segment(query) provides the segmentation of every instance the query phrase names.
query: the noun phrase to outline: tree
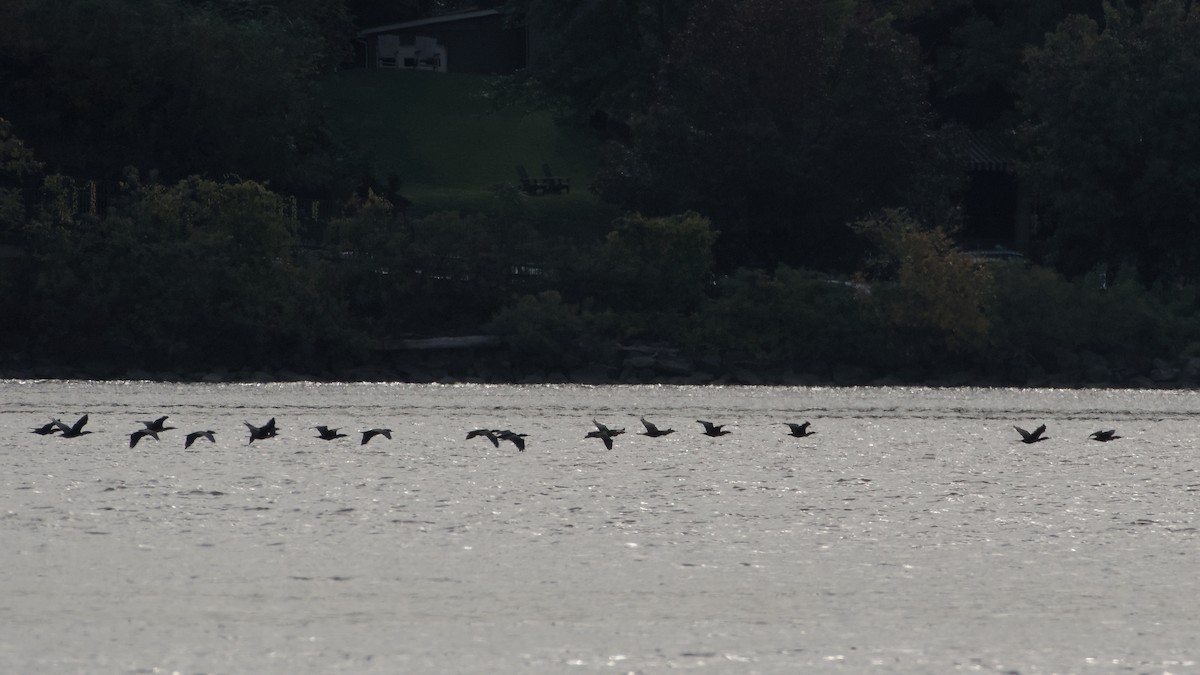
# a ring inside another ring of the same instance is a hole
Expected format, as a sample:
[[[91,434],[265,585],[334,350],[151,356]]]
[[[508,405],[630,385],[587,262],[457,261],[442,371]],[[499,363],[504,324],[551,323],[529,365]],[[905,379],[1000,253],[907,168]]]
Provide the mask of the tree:
[[[987,310],[991,288],[991,274],[982,264],[956,248],[947,232],[939,228],[926,228],[902,210],[885,210],[853,223],[853,229],[873,242],[876,252],[863,272],[864,278],[874,281],[870,298],[894,326],[899,328],[909,349],[929,355],[946,350],[957,352],[981,345],[989,330]]]
[[[1010,128],[1015,124],[1017,81],[1022,71],[1023,51],[1030,46],[1040,46],[1046,34],[1053,31],[1060,21],[1073,14],[1101,15],[1101,0],[910,0],[896,8],[901,30],[920,39],[925,62],[929,64],[932,76],[931,101],[945,118],[977,129],[990,126]]]
[[[595,184],[602,195],[631,209],[655,215],[694,210],[711,218],[722,233],[716,252],[719,267],[726,271],[740,264],[770,268],[779,263],[823,268],[851,266],[856,245],[843,225],[868,210],[902,203],[937,169],[936,140],[915,42],[890,28],[890,17],[848,0],[702,0],[696,2],[656,81],[654,100],[636,120],[630,143],[611,147],[608,162]]]
[[[605,285],[613,306],[621,309],[648,312],[691,312],[699,306],[712,277],[712,246],[717,236],[709,220],[693,212],[668,217],[648,218],[638,215],[628,215],[617,221],[613,230],[607,235],[605,250],[608,281]]]
[[[178,0],[13,0],[0,4],[0,98],[5,101],[7,114],[54,172],[115,180],[126,165],[159,170],[166,179],[181,179],[191,174],[236,175],[275,182],[277,188],[311,192],[327,191],[330,171],[314,171],[313,165],[328,169],[334,145],[322,122],[313,89],[314,77],[330,59],[316,25],[322,14],[303,20],[249,3],[239,4],[247,13],[234,12],[231,3],[190,3]]]
[[[647,105],[653,91],[653,80],[662,59],[669,51],[675,34],[683,24],[693,0],[510,0],[508,9],[527,23],[530,32],[533,58],[526,72],[516,75],[508,88],[534,93],[533,98],[559,105],[581,120],[588,120],[602,132],[622,135],[632,116]]]
[[[1200,9],[1180,0],[1161,0],[1146,7],[1140,19],[1135,11],[1108,5],[1103,26],[1085,15],[1070,18],[1040,47],[1028,49],[1025,61],[1028,71],[1021,85],[1022,107],[1030,121],[1023,138],[1028,158],[1028,179],[1039,187],[1045,206],[1043,216],[1050,256],[1061,270],[1074,276],[1104,265],[1110,269],[1129,265],[1137,269],[1142,280],[1195,278],[1200,259],[1200,128],[1200,20]]]

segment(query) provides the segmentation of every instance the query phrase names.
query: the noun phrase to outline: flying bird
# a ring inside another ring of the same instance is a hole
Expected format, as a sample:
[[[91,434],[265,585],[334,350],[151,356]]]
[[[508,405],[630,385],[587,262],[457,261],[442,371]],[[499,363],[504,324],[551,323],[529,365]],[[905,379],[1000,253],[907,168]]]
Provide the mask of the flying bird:
[[[660,429],[654,424],[648,421],[643,416],[639,419],[646,429],[646,431],[641,434],[651,437],[658,437],[667,435],[674,432],[674,429]]]
[[[278,431],[275,423],[275,419],[271,418],[267,423],[260,427],[255,426],[249,423],[244,423],[247,427],[249,431],[249,439],[248,444],[252,444],[256,440],[262,440],[276,436]]]
[[[147,436],[157,441],[159,440],[156,430],[146,427],[148,428],[139,429],[133,432],[130,436],[130,442],[129,447],[132,448],[136,446],[141,439]]]
[[[337,428],[331,429],[326,426],[323,425],[314,427],[319,433],[318,438],[325,440],[333,440],[347,436],[347,434],[339,433]]]
[[[523,452],[525,449],[525,443],[524,438],[528,436],[528,434],[520,433],[516,433],[510,430],[504,430],[496,433],[496,438],[500,440],[507,440],[511,442],[516,446],[518,450]]]
[[[1046,425],[1042,424],[1032,432],[1029,432],[1015,425],[1014,428],[1022,437],[1021,442],[1028,444],[1032,444],[1041,441],[1046,440],[1050,437],[1042,436],[1042,435],[1046,430]]]
[[[497,430],[485,429],[476,429],[467,433],[466,439],[469,440],[475,437],[482,436],[491,442],[496,447],[500,446],[497,434],[504,433]]]
[[[1089,438],[1101,442],[1106,442],[1122,438],[1122,436],[1116,435],[1114,430],[1100,430],[1089,435]]]
[[[84,431],[83,428],[88,422],[88,415],[86,414],[79,418],[73,426],[68,426],[61,421],[55,420],[55,423],[62,432],[62,438],[72,438],[91,433],[91,431]]]
[[[205,438],[210,442],[215,443],[214,431],[209,430],[205,431],[198,431],[186,434],[184,448],[187,449],[199,438]]]
[[[790,429],[789,435],[796,437],[806,437],[815,434],[816,432],[807,430],[811,423],[807,422],[801,424],[793,423],[785,423]]]
[[[146,428],[156,433],[162,432],[167,430],[176,429],[174,427],[165,426],[165,422],[169,416],[162,416],[152,421],[142,421]]]
[[[32,432],[40,435],[49,435],[60,431],[60,422],[57,420],[51,420],[51,421],[39,427],[32,429]]]
[[[593,424],[597,427],[597,431],[592,431],[585,435],[585,438],[597,438],[601,439],[607,449],[611,450],[613,446],[613,438],[625,432],[625,428],[615,429],[611,429],[593,419]]]
[[[731,431],[725,430],[722,428],[726,425],[716,425],[710,422],[701,420],[696,421],[705,427],[704,434],[712,437],[716,437],[732,433]]]
[[[360,445],[366,445],[373,437],[381,435],[391,440],[391,430],[384,428],[375,428],[362,432],[362,439]]]

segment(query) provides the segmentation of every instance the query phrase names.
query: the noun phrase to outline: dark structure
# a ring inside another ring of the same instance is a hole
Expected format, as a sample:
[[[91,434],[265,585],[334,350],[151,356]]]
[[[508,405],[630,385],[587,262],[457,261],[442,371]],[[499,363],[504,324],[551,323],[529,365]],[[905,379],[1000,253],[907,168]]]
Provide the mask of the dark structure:
[[[362,30],[358,37],[364,48],[365,66],[370,69],[400,68],[476,74],[507,74],[524,67],[527,62],[528,43],[526,29],[508,24],[508,15],[496,10],[476,10],[374,27]]]
[[[969,241],[969,248],[984,249],[996,246],[1011,246],[1023,253],[1029,252],[1032,234],[1031,201],[1028,186],[1023,183],[1017,173],[1010,135],[1002,134],[985,135],[978,132],[967,132],[956,151],[968,178],[963,201],[964,234]]]

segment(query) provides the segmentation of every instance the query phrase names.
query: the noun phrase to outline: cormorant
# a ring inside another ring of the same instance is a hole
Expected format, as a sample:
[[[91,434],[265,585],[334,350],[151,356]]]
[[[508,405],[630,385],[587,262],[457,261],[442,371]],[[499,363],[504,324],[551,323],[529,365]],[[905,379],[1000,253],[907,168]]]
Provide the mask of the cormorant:
[[[613,446],[613,438],[625,432],[625,428],[615,429],[611,429],[593,419],[593,421],[598,430],[587,433],[584,438],[600,438],[608,450],[611,450]]]
[[[338,428],[331,429],[326,426],[323,425],[314,427],[319,433],[318,438],[325,440],[334,440],[348,435],[343,433],[338,433]]]
[[[790,435],[796,437],[804,437],[812,435],[817,432],[807,431],[810,424],[808,421],[801,424],[793,423],[785,423],[790,429]]]
[[[485,429],[476,429],[467,433],[466,438],[468,440],[478,436],[482,436],[486,438],[496,447],[500,445],[496,434],[503,433],[497,430]]]
[[[169,416],[162,416],[152,421],[142,421],[146,428],[156,433],[162,432],[167,430],[176,429],[173,427],[165,426],[165,422]]]
[[[376,429],[372,429],[362,432],[362,439],[360,445],[366,445],[374,436],[381,435],[391,440],[391,429],[377,428]]]
[[[257,427],[248,423],[244,423],[249,430],[249,439],[248,444],[252,444],[256,440],[261,440],[276,436],[278,430],[275,424],[275,419],[271,418],[267,423],[260,427]]]
[[[1115,430],[1100,430],[1089,435],[1089,438],[1102,442],[1106,442],[1122,438],[1121,436],[1115,434]]]
[[[651,437],[658,437],[667,435],[674,432],[674,429],[659,429],[657,426],[641,417],[640,420],[646,429],[646,431],[642,434]]]
[[[524,438],[529,435],[522,433],[516,433],[510,430],[504,430],[496,433],[496,438],[500,440],[506,440],[510,441],[516,446],[518,450],[523,452],[525,448],[525,443]]]
[[[131,448],[135,447],[142,438],[148,436],[157,441],[159,440],[156,431],[148,427],[137,430],[130,435],[130,443],[129,447]]]
[[[53,420],[40,427],[34,428],[31,432],[41,435],[49,435],[59,431],[61,423],[57,420]]]
[[[60,421],[56,420],[54,421],[62,432],[62,438],[72,438],[91,433],[91,431],[83,431],[83,427],[87,424],[89,415],[85,414],[71,427]]]
[[[1032,444],[1050,438],[1041,435],[1046,431],[1046,425],[1042,424],[1032,432],[1029,432],[1019,427],[1014,426],[1014,429],[1020,433],[1022,437],[1021,442],[1028,444]]]
[[[197,439],[202,437],[207,439],[209,441],[215,443],[214,431],[208,430],[204,431],[198,431],[186,434],[184,448],[186,449],[190,447]]]
[[[697,420],[697,422],[705,426],[704,434],[712,437],[716,437],[732,433],[731,431],[723,430],[724,425],[716,425],[710,422],[701,420]]]

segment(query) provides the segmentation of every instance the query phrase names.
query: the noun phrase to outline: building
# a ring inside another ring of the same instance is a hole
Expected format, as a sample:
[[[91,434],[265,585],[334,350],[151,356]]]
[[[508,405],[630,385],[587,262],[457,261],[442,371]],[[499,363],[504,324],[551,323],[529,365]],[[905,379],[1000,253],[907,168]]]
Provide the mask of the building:
[[[1028,185],[1018,175],[1011,133],[985,135],[978,132],[967,132],[956,151],[967,178],[963,202],[964,234],[976,248],[999,246],[1011,246],[1024,253],[1030,250],[1033,223],[1031,196]]]
[[[482,74],[507,74],[524,67],[527,61],[528,41],[524,27],[510,25],[507,14],[497,10],[477,10],[367,28],[358,34],[365,60],[364,66],[370,69],[404,68],[448,72]]]

